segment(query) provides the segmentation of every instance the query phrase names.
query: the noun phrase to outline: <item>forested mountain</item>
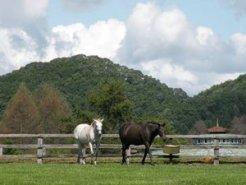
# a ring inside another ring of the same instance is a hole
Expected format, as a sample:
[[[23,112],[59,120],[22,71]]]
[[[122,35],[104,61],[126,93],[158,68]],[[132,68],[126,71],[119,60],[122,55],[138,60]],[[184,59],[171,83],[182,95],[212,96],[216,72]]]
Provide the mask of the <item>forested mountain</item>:
[[[240,117],[246,114],[246,75],[241,75],[235,80],[231,81],[227,81],[221,84],[216,85],[192,98],[192,104],[197,110],[201,120],[205,120],[208,126],[213,126],[217,118],[225,127],[230,128],[231,122],[234,117]]]
[[[100,58],[96,56],[92,56],[88,57],[83,55],[78,55],[70,58],[58,58],[48,63],[32,63],[20,69],[9,74],[5,75],[0,78],[0,85],[1,89],[0,94],[1,99],[0,104],[0,110],[2,115],[9,100],[15,93],[21,83],[25,83],[29,90],[33,92],[42,84],[48,84],[58,89],[69,103],[74,114],[78,113],[82,110],[87,110],[91,108],[86,98],[86,93],[90,90],[94,90],[97,86],[106,82],[112,79],[121,81],[122,83],[126,84],[126,89],[129,100],[132,102],[132,107],[131,112],[133,117],[141,117],[145,116],[152,117],[158,116],[159,117],[164,118],[173,124],[178,123],[179,115],[176,119],[176,112],[182,112],[175,109],[180,109],[182,103],[189,101],[189,98],[183,90],[179,89],[172,89],[161,83],[157,80],[148,76],[144,75],[139,71],[133,70],[113,63],[109,60]]]
[[[31,92],[35,91],[41,84],[47,84],[59,90],[69,104],[72,110],[74,117],[82,111],[93,111],[92,104],[88,102],[88,92],[97,91],[97,87],[111,80],[118,80],[125,86],[128,98],[132,104],[131,109],[131,119],[147,117],[157,117],[162,118],[172,125],[178,133],[187,133],[196,121],[201,120],[207,121],[211,125],[218,117],[222,124],[229,125],[234,116],[241,116],[246,114],[246,76],[240,76],[236,81],[229,81],[220,85],[215,86],[208,90],[201,93],[193,98],[188,97],[182,89],[176,89],[170,88],[152,77],[144,75],[139,71],[115,64],[108,59],[104,59],[94,56],[77,55],[69,58],[58,58],[46,63],[37,62],[29,64],[21,69],[0,77],[0,115],[2,116],[7,104],[13,95],[15,94],[21,83],[24,83]]]

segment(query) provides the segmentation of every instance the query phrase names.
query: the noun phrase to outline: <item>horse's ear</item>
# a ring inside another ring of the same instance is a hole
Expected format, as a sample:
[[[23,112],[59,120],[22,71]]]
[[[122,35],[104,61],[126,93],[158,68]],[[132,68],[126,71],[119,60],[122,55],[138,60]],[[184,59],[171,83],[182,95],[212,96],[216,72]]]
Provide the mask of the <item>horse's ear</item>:
[[[103,122],[105,120],[103,118],[99,121]]]
[[[94,118],[93,121],[91,125],[94,127],[96,122],[96,120]]]

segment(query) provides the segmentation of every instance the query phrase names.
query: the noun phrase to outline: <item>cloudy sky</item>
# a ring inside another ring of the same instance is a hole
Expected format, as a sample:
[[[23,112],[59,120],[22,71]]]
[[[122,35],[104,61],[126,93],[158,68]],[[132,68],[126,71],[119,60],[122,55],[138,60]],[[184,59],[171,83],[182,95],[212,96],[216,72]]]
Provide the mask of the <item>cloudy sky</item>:
[[[171,87],[180,87],[192,96],[214,85],[230,79],[234,79],[240,75],[246,73],[246,0],[156,0],[152,1],[144,0],[20,0],[0,0],[0,76],[8,73],[34,61],[42,61],[46,62],[57,57],[70,56],[78,54],[95,55],[108,58],[116,63],[140,70],[145,74],[152,76]]]

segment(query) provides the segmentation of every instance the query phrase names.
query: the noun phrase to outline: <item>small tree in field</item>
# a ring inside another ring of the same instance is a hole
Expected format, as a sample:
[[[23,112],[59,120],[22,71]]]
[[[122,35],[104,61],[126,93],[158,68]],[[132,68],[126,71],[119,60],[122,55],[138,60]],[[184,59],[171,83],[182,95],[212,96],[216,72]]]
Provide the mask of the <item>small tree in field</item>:
[[[90,104],[95,108],[97,112],[109,121],[111,129],[116,127],[120,124],[119,123],[127,119],[130,115],[130,109],[132,105],[132,104],[129,99],[128,99],[126,90],[124,85],[122,82],[115,80],[110,80],[110,81],[106,83],[101,85],[96,89],[91,90],[87,92],[87,98]]]
[[[39,115],[38,110],[33,100],[32,96],[30,92],[25,85],[26,84],[21,84],[15,95],[13,96],[7,105],[6,109],[5,110],[3,118],[4,132],[9,133],[33,133],[38,132],[37,121],[38,123]]]
[[[207,129],[206,125],[204,121],[200,120],[201,121],[198,121],[194,124],[192,128],[189,132],[189,134],[199,135],[200,134],[205,134],[207,133]]]
[[[37,90],[35,94],[35,100],[39,110],[40,116],[39,124],[41,129],[40,131],[43,133],[54,133],[65,132],[66,126],[65,122],[69,119],[71,115],[71,111],[69,106],[58,90],[48,85],[41,85]]]

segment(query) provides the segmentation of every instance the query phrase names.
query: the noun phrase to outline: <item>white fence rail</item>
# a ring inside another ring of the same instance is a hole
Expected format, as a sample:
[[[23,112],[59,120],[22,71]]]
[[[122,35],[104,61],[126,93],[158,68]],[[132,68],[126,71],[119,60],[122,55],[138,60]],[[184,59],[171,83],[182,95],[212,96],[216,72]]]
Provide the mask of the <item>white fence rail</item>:
[[[77,149],[76,141],[72,139],[74,135],[70,134],[0,134],[0,158],[7,158],[16,157],[14,158],[23,157],[35,157],[39,164],[43,163],[43,159],[52,156],[47,153],[47,150],[54,149]],[[166,135],[167,139],[171,140],[174,139],[189,139],[189,140],[202,138],[214,140],[213,145],[181,145],[180,147],[184,149],[195,149],[199,150],[204,149],[209,149],[213,151],[214,165],[219,164],[220,150],[228,148],[242,149],[246,149],[246,145],[240,144],[242,145],[221,145],[219,142],[220,139],[230,139],[234,138],[246,139],[246,135],[219,134],[208,134],[206,135]],[[100,148],[103,149],[107,149],[108,153],[101,154],[100,156],[105,156],[109,157],[120,156],[121,152],[115,153],[110,153],[111,150],[116,149],[121,150],[121,145],[119,141],[115,144],[108,144],[104,143],[104,139],[108,138],[111,139],[119,139],[119,134],[103,134],[102,142]],[[36,150],[36,154],[29,154],[9,155],[5,155],[4,152],[5,149],[27,149]],[[21,144],[4,144],[3,139],[33,139],[37,141],[33,144]],[[56,144],[52,144],[44,143],[45,139],[52,140],[57,138],[60,139],[71,139],[71,143],[67,144],[62,144],[60,143]],[[57,154],[55,155],[51,155],[56,157],[77,156],[74,154]],[[153,145],[151,149],[157,149],[162,150],[162,145]],[[142,149],[144,146],[133,146],[132,149]]]

